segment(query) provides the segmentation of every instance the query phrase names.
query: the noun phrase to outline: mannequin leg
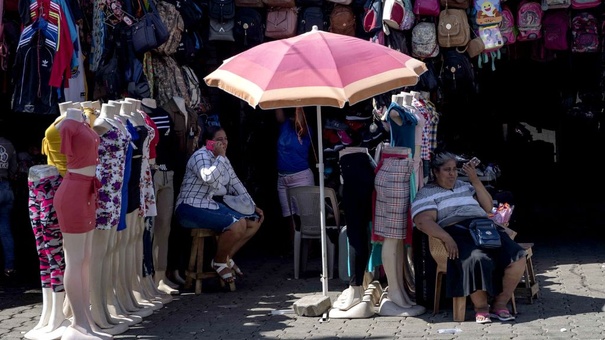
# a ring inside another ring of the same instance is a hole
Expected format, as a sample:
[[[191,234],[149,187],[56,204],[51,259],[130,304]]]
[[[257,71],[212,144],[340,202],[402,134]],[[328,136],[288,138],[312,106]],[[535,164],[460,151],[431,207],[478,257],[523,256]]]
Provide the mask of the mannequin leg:
[[[109,339],[113,338],[112,336],[94,331],[92,325],[92,317],[89,310],[90,298],[89,282],[90,274],[90,263],[93,235],[93,231],[79,234],[63,233],[66,264],[65,281],[64,281],[66,293],[69,297],[70,304],[73,314],[73,318],[71,326],[63,333],[63,339]]]
[[[157,211],[154,222],[153,239],[153,261],[155,273],[154,278],[158,290],[168,294],[179,294],[177,289],[178,285],[170,281],[166,276],[169,238],[174,207],[174,184],[173,179],[174,175],[174,171],[156,171],[154,174],[154,183]]]
[[[104,262],[106,261],[106,257],[110,234],[110,230],[101,230],[97,229],[93,231],[95,241],[92,246],[92,251],[91,256],[98,265],[91,267],[91,312],[93,319],[98,326],[102,328],[109,328],[113,325],[109,322],[109,317],[105,313],[105,306],[107,302],[102,288],[108,283],[108,278],[103,275]]]
[[[133,294],[137,302],[144,307],[149,307],[155,310],[162,308],[162,303],[157,301],[153,301],[151,296],[147,293],[143,286],[144,278],[143,274],[145,263],[145,256],[144,252],[145,248],[145,234],[152,231],[146,229],[152,226],[146,222],[144,217],[137,216],[134,241],[134,247],[135,251],[134,256],[134,270],[135,274],[131,278]]]
[[[379,312],[380,315],[399,316],[414,316],[419,315],[425,312],[425,308],[421,306],[417,306],[415,302],[408,296],[405,289],[404,274],[404,268],[407,264],[407,260],[404,253],[404,244],[402,239],[384,238],[382,250],[382,257],[383,267],[387,276],[388,286],[387,296],[381,302]]]

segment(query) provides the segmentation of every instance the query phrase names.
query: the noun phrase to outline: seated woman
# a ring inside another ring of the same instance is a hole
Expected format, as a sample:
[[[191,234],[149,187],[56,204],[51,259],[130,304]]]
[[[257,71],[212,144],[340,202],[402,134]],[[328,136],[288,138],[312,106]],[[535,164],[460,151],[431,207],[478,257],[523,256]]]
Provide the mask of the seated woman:
[[[245,215],[231,209],[219,201],[222,195],[245,195],[248,199],[252,200],[246,189],[238,177],[226,156],[228,141],[225,131],[219,127],[208,127],[202,136],[202,142],[213,147],[203,147],[194,152],[188,161],[184,177],[176,203],[175,216],[182,227],[191,229],[196,228],[210,229],[220,233],[216,254],[211,263],[213,268],[221,277],[225,281],[229,283],[235,280],[232,271],[241,276],[242,272],[234,263],[233,258],[238,250],[257,232],[264,219],[263,211],[255,205],[255,214]]]
[[[474,165],[469,162],[463,165],[463,170],[468,176],[470,183],[456,179],[458,175],[455,154],[443,151],[432,158],[430,166],[434,180],[419,190],[411,207],[412,217],[416,227],[423,232],[444,242],[448,255],[446,293],[448,297],[470,296],[475,310],[477,323],[491,323],[490,316],[506,322],[515,319],[507,309],[507,305],[524,272],[525,266],[525,250],[512,240],[505,231],[499,230],[502,246],[492,250],[484,250],[476,246],[468,229],[468,223],[475,218],[486,218],[493,207],[492,198],[478,177]],[[488,297],[494,298],[491,307],[488,303]]]

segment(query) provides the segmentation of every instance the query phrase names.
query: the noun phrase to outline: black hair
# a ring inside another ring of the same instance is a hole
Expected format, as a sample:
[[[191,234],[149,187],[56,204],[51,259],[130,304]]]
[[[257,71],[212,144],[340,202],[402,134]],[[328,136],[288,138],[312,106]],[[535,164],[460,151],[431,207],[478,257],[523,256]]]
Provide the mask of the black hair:
[[[207,140],[211,140],[215,137],[216,133],[222,130],[224,130],[222,127],[218,126],[209,126],[205,127],[201,137],[200,144],[201,145],[205,145]]]

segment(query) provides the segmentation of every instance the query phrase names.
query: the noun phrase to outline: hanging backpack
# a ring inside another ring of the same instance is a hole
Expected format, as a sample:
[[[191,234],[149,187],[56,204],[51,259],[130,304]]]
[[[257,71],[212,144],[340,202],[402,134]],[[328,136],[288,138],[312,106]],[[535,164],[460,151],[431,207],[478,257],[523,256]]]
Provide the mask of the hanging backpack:
[[[397,30],[408,30],[412,28],[414,24],[415,20],[415,16],[413,12],[413,8],[410,0],[385,0],[383,10],[383,20],[384,24],[388,26]]]
[[[484,45],[484,51],[479,55],[478,62],[478,67],[482,69],[482,65],[488,63],[491,58],[491,67],[492,71],[495,71],[495,60],[500,59],[501,55],[500,50],[504,44],[504,40],[502,36],[498,24],[493,25],[485,26],[480,26],[478,29],[478,35],[481,39]]]
[[[263,22],[262,14],[256,8],[250,7],[241,7],[236,10],[234,33],[234,37],[237,44],[246,48],[249,48],[263,43],[264,39],[265,26]]]
[[[571,5],[571,0],[545,0],[546,6],[545,5],[546,10],[558,9],[562,9],[569,8]],[[543,5],[544,7],[544,2]]]
[[[460,53],[455,49],[448,49],[442,52],[442,65],[439,78],[445,95],[471,94],[476,92],[476,87],[474,69],[470,59],[466,53]]]
[[[519,31],[517,38],[520,41],[525,41],[536,40],[542,37],[542,31],[541,27],[543,14],[543,11],[539,3],[527,0],[522,0],[519,5],[517,12],[517,27]]]
[[[509,7],[505,5],[506,6],[502,6],[502,20],[499,25],[501,34],[505,45],[512,44],[516,42],[517,32],[515,25],[515,20],[512,12]]]
[[[202,95],[201,90],[199,79],[191,67],[187,66],[181,66],[183,78],[190,98],[190,107],[197,111],[198,111],[201,103],[201,99]]]
[[[465,10],[461,9],[448,8],[441,11],[439,17],[437,35],[439,46],[444,48],[455,47],[463,47],[467,45],[470,40],[470,28],[467,15]]]
[[[364,31],[368,33],[375,33],[383,29],[383,24],[382,16],[383,9],[382,0],[367,0],[364,6],[364,10],[363,25]]]
[[[312,31],[313,26],[317,26],[318,30],[326,30],[327,23],[325,19],[323,9],[318,6],[310,6],[301,10],[298,14],[298,23],[297,34],[300,34]]]
[[[600,5],[601,4],[601,0],[571,0],[571,8],[576,9],[587,9],[596,7]]]
[[[564,10],[549,10],[544,14],[543,23],[543,32],[544,48],[551,50],[567,50],[569,47],[568,40],[569,24],[570,22],[568,13]]]
[[[412,52],[412,56],[420,59],[435,57],[439,54],[439,45],[437,42],[437,30],[434,22],[424,21],[416,24],[412,30],[412,42],[411,46]]]
[[[330,14],[329,19],[329,31],[333,33],[351,36],[355,36],[356,30],[356,18],[352,8],[348,5],[339,4],[335,4]]]
[[[474,0],[473,9],[474,20],[477,25],[488,25],[500,23],[502,19],[501,11],[502,11],[500,0]]]
[[[581,12],[574,15],[571,22],[572,44],[571,51],[575,53],[590,53],[599,51],[599,45],[598,22],[595,16],[589,12]]]

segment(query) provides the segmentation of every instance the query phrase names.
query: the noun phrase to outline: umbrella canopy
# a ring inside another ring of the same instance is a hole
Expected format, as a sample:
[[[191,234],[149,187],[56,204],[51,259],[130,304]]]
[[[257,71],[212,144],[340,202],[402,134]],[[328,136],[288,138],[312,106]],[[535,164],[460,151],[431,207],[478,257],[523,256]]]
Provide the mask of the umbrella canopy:
[[[218,87],[243,100],[253,107],[259,106],[263,109],[298,106],[322,106],[343,107],[347,102],[351,105],[385,92],[395,89],[416,84],[419,76],[427,69],[424,63],[400,52],[381,45],[354,37],[315,30],[291,38],[264,43],[225,60],[219,68],[204,78],[207,85]]]
[[[221,66],[204,78],[207,85],[217,87],[247,102],[253,107],[259,106],[264,109],[305,106],[317,106],[318,151],[319,161],[317,166],[320,174],[324,174],[321,116],[321,106],[343,107],[347,102],[351,105],[372,97],[401,87],[415,85],[420,75],[428,69],[424,63],[400,52],[381,45],[357,38],[318,30],[315,25],[312,31],[291,38],[273,41],[261,44],[225,60]],[[325,297],[328,291],[327,278],[327,245],[325,225],[325,204],[320,204],[322,263],[322,292]],[[319,175],[320,202],[325,202],[324,183],[324,175]]]

